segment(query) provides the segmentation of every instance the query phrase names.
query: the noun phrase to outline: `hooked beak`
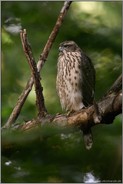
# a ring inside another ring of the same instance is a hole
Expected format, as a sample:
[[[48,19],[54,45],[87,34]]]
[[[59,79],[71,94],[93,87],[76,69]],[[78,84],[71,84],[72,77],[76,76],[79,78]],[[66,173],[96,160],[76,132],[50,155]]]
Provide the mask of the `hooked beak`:
[[[60,53],[61,52],[63,51],[63,47],[60,46],[59,49]]]

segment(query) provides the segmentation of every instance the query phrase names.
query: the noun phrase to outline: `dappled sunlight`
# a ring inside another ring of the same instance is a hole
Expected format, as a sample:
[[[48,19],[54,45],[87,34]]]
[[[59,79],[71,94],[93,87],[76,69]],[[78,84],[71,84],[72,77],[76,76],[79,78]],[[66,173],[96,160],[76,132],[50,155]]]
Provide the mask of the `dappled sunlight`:
[[[2,28],[2,43],[3,45],[7,44],[8,45],[12,45],[13,43],[13,42],[9,34]]]
[[[29,94],[27,99],[29,103],[34,105],[35,107],[36,101],[36,95],[34,87],[34,85],[30,93]]]
[[[113,124],[107,125],[94,126],[92,130],[94,141],[92,149],[89,151],[86,150],[84,145],[83,136],[78,127],[70,127],[62,129],[51,124],[45,124],[29,131],[21,132],[17,132],[13,130],[2,131],[2,182],[7,183],[23,183],[62,182],[75,183],[73,182],[97,183],[103,181],[121,181],[122,173],[121,174],[122,166],[122,148],[121,137],[122,133],[121,114],[115,118]],[[98,102],[122,72],[122,37],[121,33],[122,25],[122,9],[121,2],[86,2],[77,2],[73,1],[66,16],[44,66],[41,72],[41,80],[46,108],[49,114],[63,113],[56,90],[56,73],[58,54],[58,45],[65,40],[74,40],[79,46],[91,59],[94,65],[96,72],[96,81],[95,98]],[[48,2],[9,1],[1,1],[2,11],[2,103],[1,101],[2,123],[4,124],[11,113],[17,101],[19,96],[25,87],[27,82],[31,75],[30,67],[28,65],[25,55],[23,51],[19,33],[21,26],[27,30],[29,43],[31,45],[35,60],[37,62],[58,16],[59,11],[64,2]],[[36,105],[36,97],[34,85],[16,121],[16,125],[21,124],[36,117],[38,112]],[[12,16],[12,20],[9,25],[7,22]]]
[[[102,17],[103,12],[104,14],[104,10],[102,4],[103,3],[95,2],[78,2],[80,3],[75,3],[72,8],[72,12],[73,12],[71,16],[72,19],[77,23],[78,27],[82,28],[83,29],[88,32],[96,32],[98,27],[99,27],[100,20],[100,16]]]
[[[121,28],[121,16],[120,18],[117,12],[115,15],[112,14],[113,8],[120,6],[120,3],[115,4],[115,2],[107,2],[107,6],[105,9],[104,2],[79,2],[75,3],[75,1],[72,7],[72,11],[71,18],[76,22],[79,27],[89,32],[93,32],[102,35],[110,36],[110,35],[112,31],[108,28],[111,28],[115,30],[117,27]],[[109,17],[107,20],[107,16]],[[112,8],[109,8],[110,7]]]
[[[93,17],[97,15],[102,15],[104,11],[102,3],[98,2],[76,2],[78,3],[74,2],[72,10],[74,14],[75,12],[75,16],[76,16],[83,12],[84,13],[92,14]]]
[[[94,176],[91,172],[89,172],[85,174],[84,177],[83,182],[86,183],[99,183],[101,181],[99,179]]]
[[[114,176],[120,171],[121,157],[121,151],[122,153],[121,145],[118,141],[119,138],[111,136],[110,139],[107,131],[107,137],[104,133],[104,130],[100,128],[100,131],[98,131],[98,137],[94,133],[94,148],[90,151],[85,150],[82,140],[78,142],[77,139],[82,139],[78,133],[72,133],[68,134],[63,131],[67,131],[61,129],[57,127],[46,126],[36,130],[36,129],[31,131],[27,133],[23,133],[17,134],[16,132],[8,133],[8,137],[4,134],[4,144],[7,140],[17,149],[16,153],[12,148],[12,155],[3,157],[2,160],[2,167],[7,176],[5,178],[2,174],[2,180],[10,182],[12,180],[24,182],[22,181],[26,181],[28,183],[32,181],[43,182],[66,182],[93,183],[97,183],[102,181],[107,180],[107,172],[109,176],[109,181],[111,177],[119,180]],[[100,133],[104,135],[102,136],[100,134]]]
[[[10,161],[7,161],[6,160],[5,165],[8,166],[13,163],[11,162],[13,161],[8,160]]]
[[[12,34],[19,34],[22,28],[21,23],[21,19],[19,18],[9,17],[9,18],[5,20],[4,25],[4,29],[8,32]]]

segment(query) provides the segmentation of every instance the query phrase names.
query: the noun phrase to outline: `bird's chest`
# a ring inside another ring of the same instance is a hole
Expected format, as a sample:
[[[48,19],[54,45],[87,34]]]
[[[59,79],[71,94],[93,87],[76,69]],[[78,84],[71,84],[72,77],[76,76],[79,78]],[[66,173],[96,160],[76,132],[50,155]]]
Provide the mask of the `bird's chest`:
[[[62,106],[64,106],[62,107],[69,110],[73,109],[72,110],[76,109],[74,110],[78,109],[73,107],[76,105],[76,106],[80,103],[78,102],[83,100],[82,99],[82,80],[81,61],[79,56],[74,54],[69,54],[69,53],[65,55],[60,57],[59,59],[58,66],[58,74],[59,90],[59,94]],[[79,100],[78,99],[79,97]]]
[[[81,65],[81,60],[80,55],[74,52],[74,53],[69,52],[71,53],[66,53],[62,56],[59,57],[58,68],[58,74],[61,80],[65,85],[66,83],[66,86],[71,87],[73,88],[77,86],[80,81],[82,76]]]

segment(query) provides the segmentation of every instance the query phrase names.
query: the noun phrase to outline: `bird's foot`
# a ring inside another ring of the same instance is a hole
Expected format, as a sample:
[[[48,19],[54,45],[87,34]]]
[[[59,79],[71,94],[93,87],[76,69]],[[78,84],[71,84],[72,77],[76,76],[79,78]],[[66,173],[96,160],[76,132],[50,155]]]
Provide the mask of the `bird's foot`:
[[[75,112],[75,111],[72,110],[72,111],[67,112],[67,116],[69,116]]]

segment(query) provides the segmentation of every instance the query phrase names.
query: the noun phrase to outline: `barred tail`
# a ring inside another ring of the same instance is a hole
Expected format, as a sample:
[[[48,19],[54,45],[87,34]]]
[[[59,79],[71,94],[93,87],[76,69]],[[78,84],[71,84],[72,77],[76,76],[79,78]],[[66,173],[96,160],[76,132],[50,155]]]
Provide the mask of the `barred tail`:
[[[93,139],[91,129],[87,129],[89,130],[83,131],[83,136],[86,149],[89,150],[92,148],[93,143]]]

